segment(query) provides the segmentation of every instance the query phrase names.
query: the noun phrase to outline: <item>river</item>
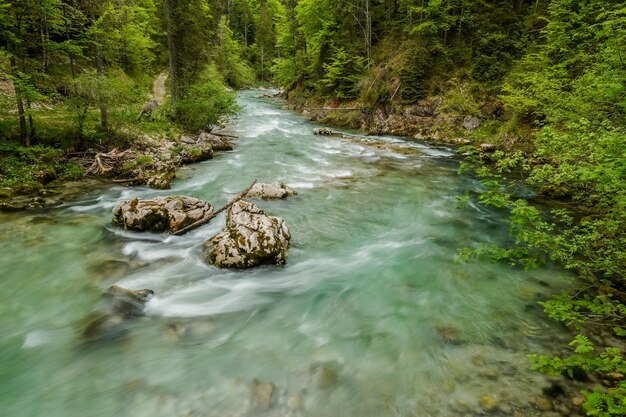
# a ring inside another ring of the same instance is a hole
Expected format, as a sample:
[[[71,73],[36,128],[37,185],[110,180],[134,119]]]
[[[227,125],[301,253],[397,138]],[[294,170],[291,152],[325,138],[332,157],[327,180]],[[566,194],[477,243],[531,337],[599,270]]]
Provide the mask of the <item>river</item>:
[[[2,416],[90,417],[300,416],[474,416],[493,399],[498,415],[540,415],[530,404],[550,382],[543,376],[530,370],[527,355],[562,345],[569,335],[545,318],[536,301],[569,285],[567,274],[549,269],[527,272],[481,261],[465,263],[458,258],[458,248],[508,240],[502,214],[474,204],[459,208],[457,197],[480,186],[472,177],[457,175],[459,160],[454,150],[390,137],[376,138],[377,142],[313,136],[314,124],[251,91],[238,93],[242,114],[233,129],[239,137],[235,150],[206,162],[182,168],[170,191],[98,185],[78,199],[54,209],[0,215],[0,408]],[[121,199],[181,193],[203,199],[218,207],[256,178],[261,182],[280,180],[299,191],[297,196],[285,200],[257,202],[268,212],[286,220],[293,238],[285,267],[263,267],[242,271],[219,270],[202,261],[200,245],[224,226],[224,216],[182,237],[126,232],[111,225],[111,209]],[[154,289],[156,296],[147,305],[146,316],[129,321],[126,338],[87,345],[80,337],[80,323],[96,306],[103,290],[110,285]],[[275,383],[274,404],[266,413],[250,409],[251,381]]]

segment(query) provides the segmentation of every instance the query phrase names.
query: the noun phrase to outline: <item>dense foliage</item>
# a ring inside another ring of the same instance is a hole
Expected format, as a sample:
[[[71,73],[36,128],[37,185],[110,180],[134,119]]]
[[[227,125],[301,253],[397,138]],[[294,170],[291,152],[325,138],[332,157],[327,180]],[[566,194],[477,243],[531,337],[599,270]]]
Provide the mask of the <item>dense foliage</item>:
[[[2,127],[0,137],[19,140],[24,147],[34,144],[54,145],[60,141],[67,147],[83,148],[132,128],[143,105],[147,102],[153,81],[160,72],[167,71],[171,105],[166,115],[182,129],[205,129],[217,123],[221,116],[231,112],[233,101],[224,90],[226,85],[238,88],[255,84],[258,79],[269,80],[271,64],[276,56],[276,29],[284,15],[284,6],[278,0],[131,0],[125,1],[41,0],[0,0],[0,90]],[[46,134],[54,131],[56,138]],[[195,120],[201,112],[201,120]]]

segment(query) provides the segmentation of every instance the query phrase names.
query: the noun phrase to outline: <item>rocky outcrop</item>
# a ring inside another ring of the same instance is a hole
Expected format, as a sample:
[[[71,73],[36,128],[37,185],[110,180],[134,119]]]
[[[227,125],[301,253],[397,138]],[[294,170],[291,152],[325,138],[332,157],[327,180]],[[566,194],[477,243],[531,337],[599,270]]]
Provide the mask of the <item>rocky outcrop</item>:
[[[112,286],[103,294],[101,302],[96,311],[87,317],[82,334],[88,341],[107,340],[113,339],[122,336],[126,333],[125,321],[131,318],[143,315],[145,305],[154,295],[154,291],[149,289],[133,290],[129,290],[115,285]]]
[[[231,206],[227,213],[227,223],[224,230],[204,243],[203,250],[208,262],[219,267],[236,268],[247,268],[265,264],[284,264],[290,239],[290,233],[283,219],[266,215],[257,205],[248,202],[240,201]]]
[[[290,188],[283,183],[278,181],[270,184],[260,183],[256,183],[246,194],[246,196],[251,198],[272,199],[283,199],[289,196],[292,196],[297,194],[294,190]]]
[[[210,144],[212,148],[216,151],[229,151],[233,149],[232,144],[226,139],[222,137],[212,134],[206,132],[202,132],[198,138],[198,142],[201,143]]]
[[[214,208],[208,203],[192,197],[180,196],[168,196],[166,197],[159,197],[149,200],[132,199],[123,201],[117,204],[113,210],[113,223],[130,230],[141,231],[148,231],[157,233],[167,231],[176,232],[212,214]]]

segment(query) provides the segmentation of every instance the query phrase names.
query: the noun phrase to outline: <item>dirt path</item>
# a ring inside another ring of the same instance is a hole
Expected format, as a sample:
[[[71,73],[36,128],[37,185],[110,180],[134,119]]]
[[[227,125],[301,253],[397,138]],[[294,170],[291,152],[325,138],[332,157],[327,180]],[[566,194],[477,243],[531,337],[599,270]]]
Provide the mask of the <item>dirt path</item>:
[[[156,104],[161,105],[164,103],[166,94],[166,81],[168,77],[168,72],[164,72],[160,74],[155,80],[153,86],[153,99],[158,103]]]

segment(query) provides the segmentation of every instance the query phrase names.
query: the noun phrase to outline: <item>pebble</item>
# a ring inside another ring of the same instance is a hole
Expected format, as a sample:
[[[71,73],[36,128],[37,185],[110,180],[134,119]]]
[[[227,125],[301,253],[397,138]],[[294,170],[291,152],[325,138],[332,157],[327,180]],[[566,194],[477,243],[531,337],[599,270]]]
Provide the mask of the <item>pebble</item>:
[[[492,412],[496,410],[498,407],[498,403],[496,399],[494,397],[490,396],[484,396],[479,399],[480,404],[484,411],[488,412]]]
[[[275,389],[275,385],[272,383],[267,383],[261,382],[255,379],[251,385],[251,391],[250,404],[252,409],[260,411],[264,411],[268,410],[271,406],[273,401],[273,396]]]
[[[316,381],[319,388],[325,388],[329,387],[333,385],[337,382],[338,376],[336,371],[327,366],[323,364],[318,363],[311,366],[311,371],[314,376]]]
[[[296,411],[304,409],[304,403],[302,397],[299,395],[295,395],[290,397],[287,401],[287,405],[291,410]]]
[[[551,401],[545,398],[538,398],[535,400],[535,404],[539,410],[544,411],[550,411],[553,409]]]
[[[573,398],[572,399],[572,404],[575,406],[580,406],[585,402],[585,398],[583,397],[578,396]]]

